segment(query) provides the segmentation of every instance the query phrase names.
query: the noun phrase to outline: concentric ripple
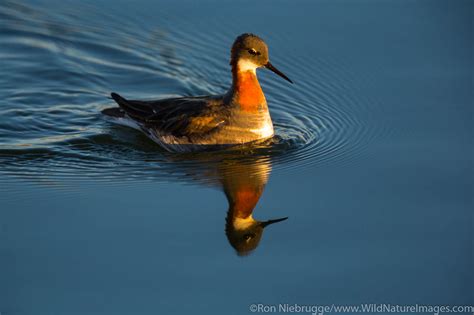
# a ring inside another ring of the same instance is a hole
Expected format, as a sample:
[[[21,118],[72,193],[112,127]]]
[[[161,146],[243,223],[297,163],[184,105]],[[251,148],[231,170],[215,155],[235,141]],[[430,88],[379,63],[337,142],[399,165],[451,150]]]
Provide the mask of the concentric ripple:
[[[168,181],[173,180],[211,182],[216,179],[211,170],[224,161],[230,166],[234,160],[240,163],[270,163],[276,171],[303,171],[307,168],[354,162],[363,157],[367,147],[375,141],[380,141],[388,131],[387,126],[373,119],[377,114],[377,103],[361,92],[363,86],[369,84],[370,78],[357,76],[340,59],[315,59],[310,51],[286,59],[283,54],[276,57],[297,84],[291,85],[270,74],[261,74],[262,85],[267,96],[277,135],[271,140],[264,143],[218,152],[180,155],[167,153],[142,135],[132,130],[111,125],[100,117],[100,110],[112,104],[107,97],[110,91],[117,91],[134,98],[157,98],[184,95],[196,95],[222,93],[230,83],[228,64],[228,50],[236,32],[230,27],[212,37],[209,33],[193,31],[194,23],[184,21],[179,31],[172,28],[173,14],[165,11],[159,20],[161,24],[143,25],[140,20],[120,20],[120,12],[101,11],[98,7],[90,11],[102,16],[93,19],[93,25],[70,7],[59,9],[61,13],[51,14],[33,6],[19,5],[9,1],[0,3],[1,26],[0,31],[2,67],[6,74],[0,78],[0,93],[3,105],[0,109],[0,172],[5,175],[32,181],[51,179],[83,180],[90,179],[118,184],[138,180]],[[275,42],[291,40],[283,35],[275,40],[269,35],[270,47]],[[226,23],[225,18],[215,20],[216,24]]]

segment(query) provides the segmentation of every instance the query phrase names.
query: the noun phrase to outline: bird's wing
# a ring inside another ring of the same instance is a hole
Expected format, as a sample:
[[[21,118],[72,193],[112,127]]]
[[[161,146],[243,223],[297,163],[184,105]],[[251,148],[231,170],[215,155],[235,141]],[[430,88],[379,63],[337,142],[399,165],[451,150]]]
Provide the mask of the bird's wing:
[[[112,97],[125,112],[129,117],[143,124],[149,128],[155,128],[161,132],[179,137],[184,136],[203,135],[216,130],[227,121],[226,109],[222,104],[219,98],[201,97],[190,97],[166,99],[154,101],[127,100],[115,93],[112,93]]]

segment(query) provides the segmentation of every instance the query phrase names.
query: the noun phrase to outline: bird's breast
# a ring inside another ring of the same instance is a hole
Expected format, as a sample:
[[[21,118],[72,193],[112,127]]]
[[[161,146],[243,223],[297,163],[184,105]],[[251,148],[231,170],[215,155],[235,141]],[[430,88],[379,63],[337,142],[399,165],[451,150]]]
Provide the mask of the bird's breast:
[[[255,113],[262,109],[262,106],[266,107],[266,100],[257,78],[254,72],[250,71],[243,72],[239,72],[237,76],[235,88],[236,89],[237,101],[241,109],[246,112]]]

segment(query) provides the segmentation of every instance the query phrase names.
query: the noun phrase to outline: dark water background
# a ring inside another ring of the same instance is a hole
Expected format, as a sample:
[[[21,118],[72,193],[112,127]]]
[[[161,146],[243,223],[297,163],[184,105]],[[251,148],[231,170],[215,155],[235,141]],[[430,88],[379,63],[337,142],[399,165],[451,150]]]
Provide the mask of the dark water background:
[[[0,8],[0,313],[5,314],[177,313],[247,314],[251,303],[349,304],[370,303],[415,304],[474,304],[473,248],[473,1],[35,1],[1,1]],[[259,75],[276,127],[277,137],[271,146],[242,149],[238,152],[179,156],[164,152],[140,133],[105,122],[98,112],[113,103],[106,96],[113,90],[133,99],[223,93],[230,84],[229,50],[234,38],[242,32],[254,32],[268,41],[271,61],[296,82],[292,85],[261,69]],[[252,216],[261,220],[289,216],[288,220],[267,228],[256,251],[240,258],[229,244],[224,230],[228,203],[222,190],[245,176],[263,185],[269,180]]]

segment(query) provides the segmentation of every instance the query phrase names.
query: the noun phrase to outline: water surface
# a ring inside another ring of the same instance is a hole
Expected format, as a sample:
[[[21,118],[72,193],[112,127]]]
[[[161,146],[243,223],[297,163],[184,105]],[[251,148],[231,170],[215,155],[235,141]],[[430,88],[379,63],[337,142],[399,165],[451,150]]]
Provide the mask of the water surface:
[[[473,99],[472,2],[468,1],[260,1],[180,1],[6,1],[0,3],[0,221],[0,312],[5,314],[66,313],[171,313],[248,314],[250,303],[350,304],[369,303],[418,304],[474,304],[473,251]],[[255,32],[268,42],[272,62],[296,83],[292,85],[264,69],[258,72],[270,108],[277,135],[269,144],[216,153],[168,154],[138,132],[109,124],[99,113],[113,102],[107,97],[112,90],[130,98],[145,99],[223,93],[230,85],[229,49],[235,37],[244,32]],[[255,219],[245,236],[233,233],[232,219],[250,216]],[[290,218],[262,229],[258,222],[285,217]]]

